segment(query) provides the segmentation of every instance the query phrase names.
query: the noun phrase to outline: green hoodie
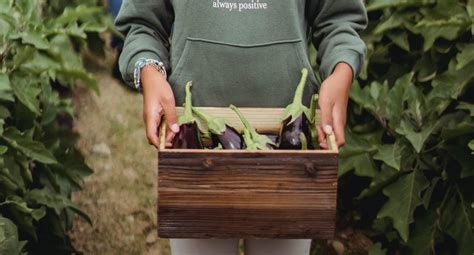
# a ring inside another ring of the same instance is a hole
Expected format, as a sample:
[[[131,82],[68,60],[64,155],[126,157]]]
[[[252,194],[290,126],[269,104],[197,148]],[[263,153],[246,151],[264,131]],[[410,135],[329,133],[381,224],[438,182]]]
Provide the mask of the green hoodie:
[[[363,63],[366,48],[357,31],[363,30],[367,24],[367,15],[361,0],[125,0],[116,21],[116,28],[126,35],[124,47],[119,60],[119,64],[125,83],[132,84],[135,64],[139,58],[162,60],[169,74],[168,80],[173,90],[178,106],[184,102],[184,87],[187,81],[193,80],[193,101],[196,106],[227,106],[231,104],[239,106],[270,107],[281,107],[290,104],[303,67],[312,70],[307,47],[308,36],[318,50],[317,60],[320,65],[321,79],[328,78],[337,63],[344,62],[351,66],[356,78]],[[310,95],[316,91],[319,86],[311,70],[304,101],[308,104]]]

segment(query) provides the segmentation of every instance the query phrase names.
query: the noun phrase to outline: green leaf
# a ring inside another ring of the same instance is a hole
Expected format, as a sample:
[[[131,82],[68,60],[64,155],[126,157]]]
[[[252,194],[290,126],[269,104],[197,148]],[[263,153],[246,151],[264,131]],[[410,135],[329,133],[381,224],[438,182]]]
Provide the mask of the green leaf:
[[[25,195],[25,199],[30,202],[39,204],[44,205],[54,210],[58,217],[62,213],[64,209],[68,208],[72,210],[80,215],[92,225],[92,220],[83,212],[71,201],[62,195],[53,193],[45,188],[43,189],[34,189],[30,191]]]
[[[423,204],[426,210],[428,210],[430,205],[433,192],[437,185],[440,180],[440,178],[439,177],[435,177],[430,181],[430,185],[426,190],[423,195]]]
[[[75,79],[82,80],[87,86],[98,94],[100,94],[100,91],[95,78],[92,74],[90,74],[85,70],[82,68],[75,67],[71,68],[64,68],[64,67],[57,70],[58,74],[63,75],[69,78]]]
[[[436,61],[433,58],[432,54],[424,54],[416,63],[413,70],[417,72],[417,81],[421,82],[425,82],[433,80],[436,76],[438,72],[438,69],[436,65]]]
[[[361,176],[374,177],[378,172],[376,167],[372,159],[372,153],[375,149],[375,146],[371,145],[369,141],[357,136],[351,132],[349,129],[346,133],[346,142],[345,146],[341,148],[338,175],[342,176],[353,169],[354,169],[356,175]]]
[[[459,99],[457,98],[462,95],[467,86],[474,76],[474,62],[471,63],[458,70],[455,70],[454,64],[450,65],[449,70],[435,78],[432,83],[433,89],[430,93],[428,97],[429,99],[434,98]]]
[[[457,0],[446,0],[442,1],[438,1],[435,7],[431,9],[425,8],[421,9],[421,13],[423,14],[424,18],[417,22],[415,26],[410,28],[412,32],[421,34],[424,39],[423,49],[426,51],[432,47],[436,39],[441,38],[448,40],[454,40],[469,27],[470,23],[469,17],[463,8],[459,5]]]
[[[1,74],[0,72],[0,91],[9,90],[11,90],[11,85],[9,77],[7,74]]]
[[[468,145],[471,150],[473,151],[472,154],[474,154],[474,140],[471,140]]]
[[[410,47],[408,39],[408,35],[406,32],[406,31],[393,30],[388,32],[387,35],[396,45],[408,52],[410,51]]]
[[[470,43],[472,44],[459,44],[458,47],[460,51],[456,57],[457,64],[456,66],[456,70],[462,69],[463,68],[469,64],[474,61],[474,44]]]
[[[413,213],[418,206],[422,204],[421,196],[421,192],[428,187],[429,183],[421,171],[415,170],[410,173],[400,177],[398,181],[385,188],[382,192],[390,199],[383,205],[376,218],[390,217],[393,221],[394,227],[398,232],[403,240],[407,242],[409,238],[409,226],[413,221]]]
[[[470,18],[472,22],[471,27],[471,32],[473,36],[474,34],[474,0],[468,0],[467,3],[466,8]]]
[[[5,202],[0,203],[0,207],[7,207],[12,215],[16,223],[35,239],[37,239],[35,228],[33,224],[33,220],[37,221],[43,218],[47,214],[43,206],[37,209],[30,208],[25,201],[21,198],[17,196],[9,196]]]
[[[374,155],[374,159],[376,159],[384,162],[389,166],[397,170],[400,170],[401,161],[402,155],[402,151],[404,148],[403,144],[402,144],[398,141],[394,144],[389,144],[379,145],[378,148],[378,152]]]
[[[3,137],[12,147],[17,149],[27,156],[37,161],[47,164],[53,164],[57,163],[57,162],[53,154],[45,148],[45,147],[41,142],[35,141],[28,137],[23,134],[15,128],[9,126],[4,132]]]
[[[412,145],[417,153],[420,153],[427,139],[431,134],[437,126],[438,122],[430,121],[432,122],[426,123],[421,132],[416,132],[413,127],[408,121],[404,119],[401,123],[400,127],[396,129],[396,132],[405,137]]]
[[[455,109],[465,110],[469,111],[470,115],[470,117],[474,117],[474,104],[469,103],[465,102],[460,102],[457,108]]]
[[[392,7],[396,7],[398,8],[416,6],[425,5],[433,3],[435,3],[435,0],[413,0],[409,1],[403,0],[368,0],[367,3],[367,10],[370,11],[378,10]]]
[[[445,232],[455,239],[458,245],[458,255],[471,255],[474,250],[474,241],[473,226],[470,217],[473,213],[471,208],[466,203],[457,185],[453,183],[454,188],[450,189],[446,194],[443,205],[440,209],[440,226]]]
[[[429,211],[429,214],[424,214],[417,218],[414,224],[414,227],[407,244],[410,250],[411,254],[416,255],[430,255],[435,254],[434,251],[437,229],[437,219],[435,211]]]
[[[29,69],[29,71],[33,72],[38,74],[46,72],[51,72],[56,70],[60,68],[61,67],[60,63],[51,57],[43,53],[37,52],[37,51],[30,55],[28,60],[21,66],[24,68]]]
[[[369,186],[362,191],[357,198],[358,200],[380,194],[382,190],[382,189],[396,181],[401,175],[405,174],[404,172],[400,171],[398,171],[390,167],[385,164],[382,164],[382,166],[380,170],[372,180]]]
[[[34,47],[38,49],[45,50],[49,48],[49,44],[48,40],[46,40],[41,32],[36,30],[29,30],[29,31],[22,33],[21,37],[24,44],[30,44],[34,46]]]
[[[8,150],[8,147],[1,145],[0,146],[0,155],[1,155],[5,154]]]
[[[385,106],[386,118],[388,119],[390,127],[394,129],[399,126],[402,116],[403,111],[405,107],[405,91],[413,87],[412,79],[414,74],[413,73],[409,73],[396,80],[395,85],[389,90],[388,97],[385,103],[386,107]]]
[[[0,119],[6,119],[10,117],[11,117],[11,115],[8,109],[9,108],[3,107],[5,106],[0,105]],[[0,133],[1,135],[1,131]]]
[[[15,79],[15,86],[13,86],[13,91],[19,101],[25,105],[28,109],[35,113],[39,115],[40,113],[40,109],[38,96],[41,92],[41,89],[35,84],[28,84],[28,80],[24,79]]]
[[[396,13],[391,15],[390,15],[388,19],[384,20],[380,23],[377,26],[374,30],[373,33],[378,34],[383,34],[387,32],[389,30],[400,27],[403,23],[404,21],[404,17],[398,13]]]
[[[25,46],[27,47],[23,47],[17,48],[17,51],[13,58],[13,63],[15,67],[19,67],[20,66],[27,61],[31,59],[32,56],[36,51],[37,50],[30,46]]]
[[[446,120],[447,119],[446,123],[443,127],[441,133],[441,137],[446,140],[451,139],[462,136],[468,134],[474,133],[474,119],[463,114],[452,114],[450,115],[445,115]]]
[[[370,247],[368,251],[368,255],[385,255],[386,253],[386,249],[382,249],[382,244],[380,243],[375,243]]]
[[[454,145],[446,146],[444,147],[448,153],[452,157],[458,162],[461,167],[461,171],[460,176],[461,178],[465,178],[469,177],[474,176],[474,157],[470,151],[466,148],[466,144],[462,145],[464,146]]]
[[[0,216],[0,254],[17,255],[22,255],[27,254],[23,250],[27,241],[19,241],[19,237],[16,225],[9,219],[4,217]]]
[[[75,21],[90,17],[94,17],[94,15],[100,14],[104,11],[101,8],[84,5],[79,5],[74,8],[70,7],[65,8],[64,12],[61,15],[56,21],[58,23],[64,24],[68,24]]]

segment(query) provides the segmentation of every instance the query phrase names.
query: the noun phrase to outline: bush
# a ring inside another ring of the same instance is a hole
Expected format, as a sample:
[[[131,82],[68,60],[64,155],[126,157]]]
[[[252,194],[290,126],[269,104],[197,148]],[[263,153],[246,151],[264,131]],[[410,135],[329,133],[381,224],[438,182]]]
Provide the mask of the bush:
[[[474,53],[473,34],[474,0],[416,0],[402,1],[366,0],[370,22],[369,28],[362,35],[368,47],[367,61],[361,76],[352,88],[346,145],[341,151],[340,174],[340,219],[369,230],[370,236],[376,243],[370,250],[370,254],[452,254],[471,255],[474,250],[473,217],[474,158],[472,152],[474,145]]]
[[[80,189],[85,177],[93,172],[84,162],[82,155],[75,149],[74,145],[78,137],[72,130],[73,110],[69,92],[77,80],[81,80],[90,88],[98,91],[95,79],[84,69],[79,51],[88,45],[87,38],[107,29],[110,22],[103,9],[96,6],[95,1],[72,1],[6,0],[0,2],[0,254],[22,254],[26,251],[30,254],[71,254],[74,249],[66,233],[72,226],[73,215],[78,214],[91,223],[89,217],[70,201],[71,192]]]

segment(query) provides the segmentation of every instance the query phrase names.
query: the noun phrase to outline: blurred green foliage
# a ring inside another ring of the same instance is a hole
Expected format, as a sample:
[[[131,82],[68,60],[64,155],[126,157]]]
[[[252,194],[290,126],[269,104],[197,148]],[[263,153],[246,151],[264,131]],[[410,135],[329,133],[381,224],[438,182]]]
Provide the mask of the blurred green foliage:
[[[98,92],[98,88],[94,77],[84,69],[80,51],[92,43],[99,43],[96,48],[103,48],[100,42],[87,40],[108,29],[111,23],[110,19],[102,7],[97,6],[96,1],[32,0],[0,0],[0,254],[70,254],[75,251],[65,231],[72,227],[72,219],[75,214],[82,216],[86,221],[91,222],[88,216],[70,201],[71,192],[80,189],[84,178],[93,172],[84,162],[84,157],[73,147],[78,137],[72,130],[73,112],[70,96],[70,90],[79,79],[90,88]]]
[[[474,157],[472,153],[474,141],[474,0],[366,0],[370,24],[362,36],[368,47],[368,55],[360,78],[352,87],[346,146],[341,150],[339,210],[340,220],[367,230],[375,244],[369,254],[435,254],[472,255],[474,251],[473,216],[474,191]]]

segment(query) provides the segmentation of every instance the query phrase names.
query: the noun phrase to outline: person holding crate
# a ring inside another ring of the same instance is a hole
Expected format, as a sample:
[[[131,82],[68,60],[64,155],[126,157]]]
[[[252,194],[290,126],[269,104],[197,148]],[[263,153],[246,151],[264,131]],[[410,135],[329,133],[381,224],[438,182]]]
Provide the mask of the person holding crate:
[[[181,0],[124,0],[115,22],[117,29],[126,36],[119,64],[124,81],[134,88],[143,93],[143,114],[148,142],[158,148],[159,144],[158,129],[162,116],[166,116],[169,131],[166,140],[167,146],[171,146],[174,135],[179,132],[175,106],[184,103],[184,87],[187,81],[193,81],[193,105],[198,106],[226,107],[231,104],[241,107],[284,107],[292,101],[293,92],[300,78],[300,69],[307,68],[310,72],[308,85],[305,94],[305,104],[309,104],[311,95],[319,90],[319,105],[321,112],[321,124],[318,128],[320,146],[325,149],[329,147],[325,134],[335,133],[337,145],[341,146],[345,143],[344,132],[349,91],[353,80],[358,76],[366,54],[366,46],[357,34],[367,26],[367,15],[362,0],[201,0],[197,1]],[[171,250],[174,255],[189,254],[237,254],[238,239],[171,239]],[[290,255],[309,254],[311,240],[301,239],[256,239],[245,241],[246,254],[285,254]],[[310,38],[318,52],[319,73],[323,81],[320,85],[312,69],[307,46]]]

